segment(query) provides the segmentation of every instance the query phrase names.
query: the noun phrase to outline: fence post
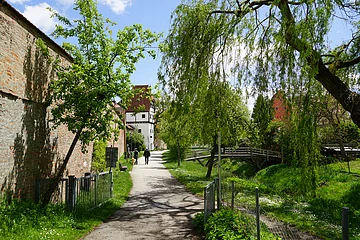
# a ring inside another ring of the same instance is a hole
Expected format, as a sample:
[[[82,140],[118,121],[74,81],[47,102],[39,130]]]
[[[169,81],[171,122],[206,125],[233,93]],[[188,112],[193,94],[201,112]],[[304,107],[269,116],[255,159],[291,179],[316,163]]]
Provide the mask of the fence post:
[[[67,204],[67,208],[71,211],[75,208],[76,200],[76,179],[74,175],[70,175],[72,176],[68,176],[69,181],[68,184],[68,195]]]
[[[109,172],[110,178],[110,198],[112,198],[113,194],[113,172],[111,171]]]
[[[217,209],[219,210],[221,206],[221,198],[220,200],[221,195],[220,191],[221,191],[219,184],[219,179],[217,178],[214,179],[214,184],[216,187],[216,191],[214,191],[214,205],[215,203],[215,192],[217,192]]]
[[[91,177],[90,179],[91,174],[90,172],[86,172],[84,175],[84,191],[88,192],[90,191]]]
[[[232,195],[231,200],[231,209],[234,210],[234,204],[235,192],[234,181],[231,181],[231,195],[232,193],[231,197]]]
[[[211,186],[211,193],[212,191],[211,195],[212,193],[211,199],[212,203],[211,207],[212,209],[211,213],[213,213],[215,210],[215,201],[216,189],[216,185],[213,181],[212,185],[210,182]]]
[[[347,207],[343,207],[342,210],[342,240],[349,240],[349,208]]]
[[[256,219],[257,235],[257,240],[260,240],[260,214],[259,197],[259,191],[258,187],[255,188],[256,198]]]
[[[96,207],[98,203],[98,184],[99,174],[97,174],[99,173],[95,174],[94,185],[95,205]]]
[[[207,187],[204,187],[204,224],[206,223],[207,217]]]

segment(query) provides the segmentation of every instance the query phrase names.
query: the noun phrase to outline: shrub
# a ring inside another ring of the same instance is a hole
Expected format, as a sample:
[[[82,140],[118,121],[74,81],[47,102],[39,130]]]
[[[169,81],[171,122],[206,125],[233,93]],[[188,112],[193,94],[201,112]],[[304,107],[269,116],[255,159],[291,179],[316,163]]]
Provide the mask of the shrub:
[[[195,231],[198,235],[204,235],[204,212],[201,212],[196,214],[193,220],[193,223]]]
[[[92,162],[91,167],[91,171],[94,172],[102,172],[106,170],[106,162],[105,155],[107,143],[106,139],[101,141],[95,141],[93,147]]]
[[[242,217],[241,219],[241,215],[235,214],[232,210],[228,209],[221,209],[210,216],[205,225],[205,229],[206,239],[211,240],[223,239],[224,240],[248,239],[252,239],[246,230],[246,223]]]

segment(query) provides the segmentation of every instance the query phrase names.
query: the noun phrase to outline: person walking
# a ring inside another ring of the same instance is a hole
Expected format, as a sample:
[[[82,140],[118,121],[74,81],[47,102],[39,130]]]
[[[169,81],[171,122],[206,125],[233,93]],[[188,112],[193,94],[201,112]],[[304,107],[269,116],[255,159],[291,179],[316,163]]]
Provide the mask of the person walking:
[[[149,161],[150,153],[150,151],[146,148],[144,152],[145,161],[145,165],[148,165]]]
[[[139,153],[136,147],[134,151],[135,165],[139,164],[138,163],[138,155]]]

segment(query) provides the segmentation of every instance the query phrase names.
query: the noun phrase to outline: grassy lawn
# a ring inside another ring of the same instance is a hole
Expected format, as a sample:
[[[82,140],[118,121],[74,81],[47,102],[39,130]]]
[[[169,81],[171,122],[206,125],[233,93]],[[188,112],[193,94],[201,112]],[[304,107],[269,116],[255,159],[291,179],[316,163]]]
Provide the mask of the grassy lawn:
[[[176,166],[178,164],[174,162],[167,162],[164,164],[168,169],[172,175],[182,183],[189,191],[203,197],[204,191],[204,187],[211,182],[210,180],[205,178],[206,174],[207,168],[200,165],[198,162],[189,162],[183,162],[180,168]],[[211,181],[217,176],[216,168],[212,172]]]
[[[284,165],[277,165],[269,167],[260,171],[255,174],[252,168],[246,163],[234,160],[224,159],[222,167],[223,191],[229,191],[223,194],[224,198],[231,195],[229,185],[231,180],[235,180],[236,204],[250,208],[254,208],[255,204],[254,192],[255,187],[259,187],[260,193],[260,201],[262,214],[272,216],[300,229],[313,234],[324,239],[341,239],[341,235],[342,207],[349,207],[350,211],[349,219],[350,225],[350,239],[360,239],[360,160],[350,162],[351,173],[349,175],[347,163],[335,163],[319,167],[316,172],[317,178],[316,198],[306,199],[299,195],[300,173],[298,169]],[[175,162],[169,162],[165,164],[172,174],[189,189],[192,193],[202,196],[204,187],[210,182],[205,177],[207,169],[196,162],[182,162],[179,168]],[[213,173],[211,179],[217,176],[217,168],[214,164]]]
[[[2,202],[0,205],[0,239],[22,240],[26,235],[26,239],[64,239],[68,240],[80,238],[104,221],[127,200],[128,195],[132,186],[131,178],[129,172],[133,166],[123,160],[122,164],[128,166],[128,172],[120,172],[117,168],[114,172],[114,187],[113,198],[99,207],[89,211],[81,211],[69,212],[65,210],[63,205],[49,205],[45,209],[31,202],[19,202],[13,201],[11,205],[6,205]]]

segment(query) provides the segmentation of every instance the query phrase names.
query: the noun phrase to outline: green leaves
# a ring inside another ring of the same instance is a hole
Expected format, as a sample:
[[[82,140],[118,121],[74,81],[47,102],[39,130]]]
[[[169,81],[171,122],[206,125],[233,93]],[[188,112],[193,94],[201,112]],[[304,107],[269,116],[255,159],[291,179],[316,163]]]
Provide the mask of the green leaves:
[[[112,101],[117,97],[121,98],[121,103],[124,108],[132,94],[132,88],[129,76],[136,70],[135,65],[147,52],[150,56],[154,56],[153,50],[149,52],[146,48],[159,39],[160,35],[147,30],[143,30],[141,25],[128,26],[117,32],[116,39],[112,39],[110,27],[115,24],[104,17],[97,11],[96,1],[77,0],[74,9],[79,12],[81,18],[71,21],[53,12],[54,17],[61,21],[65,26],[58,25],[53,33],[54,37],[73,38],[77,39],[77,44],[67,43],[62,44],[64,48],[73,58],[73,63],[62,71],[58,72],[58,78],[53,81],[51,86],[52,94],[52,101],[56,104],[52,110],[55,126],[66,124],[71,132],[83,131],[80,138],[84,146],[96,138],[109,138],[111,134],[117,131],[114,127],[122,126],[122,119],[114,119],[114,110]]]

